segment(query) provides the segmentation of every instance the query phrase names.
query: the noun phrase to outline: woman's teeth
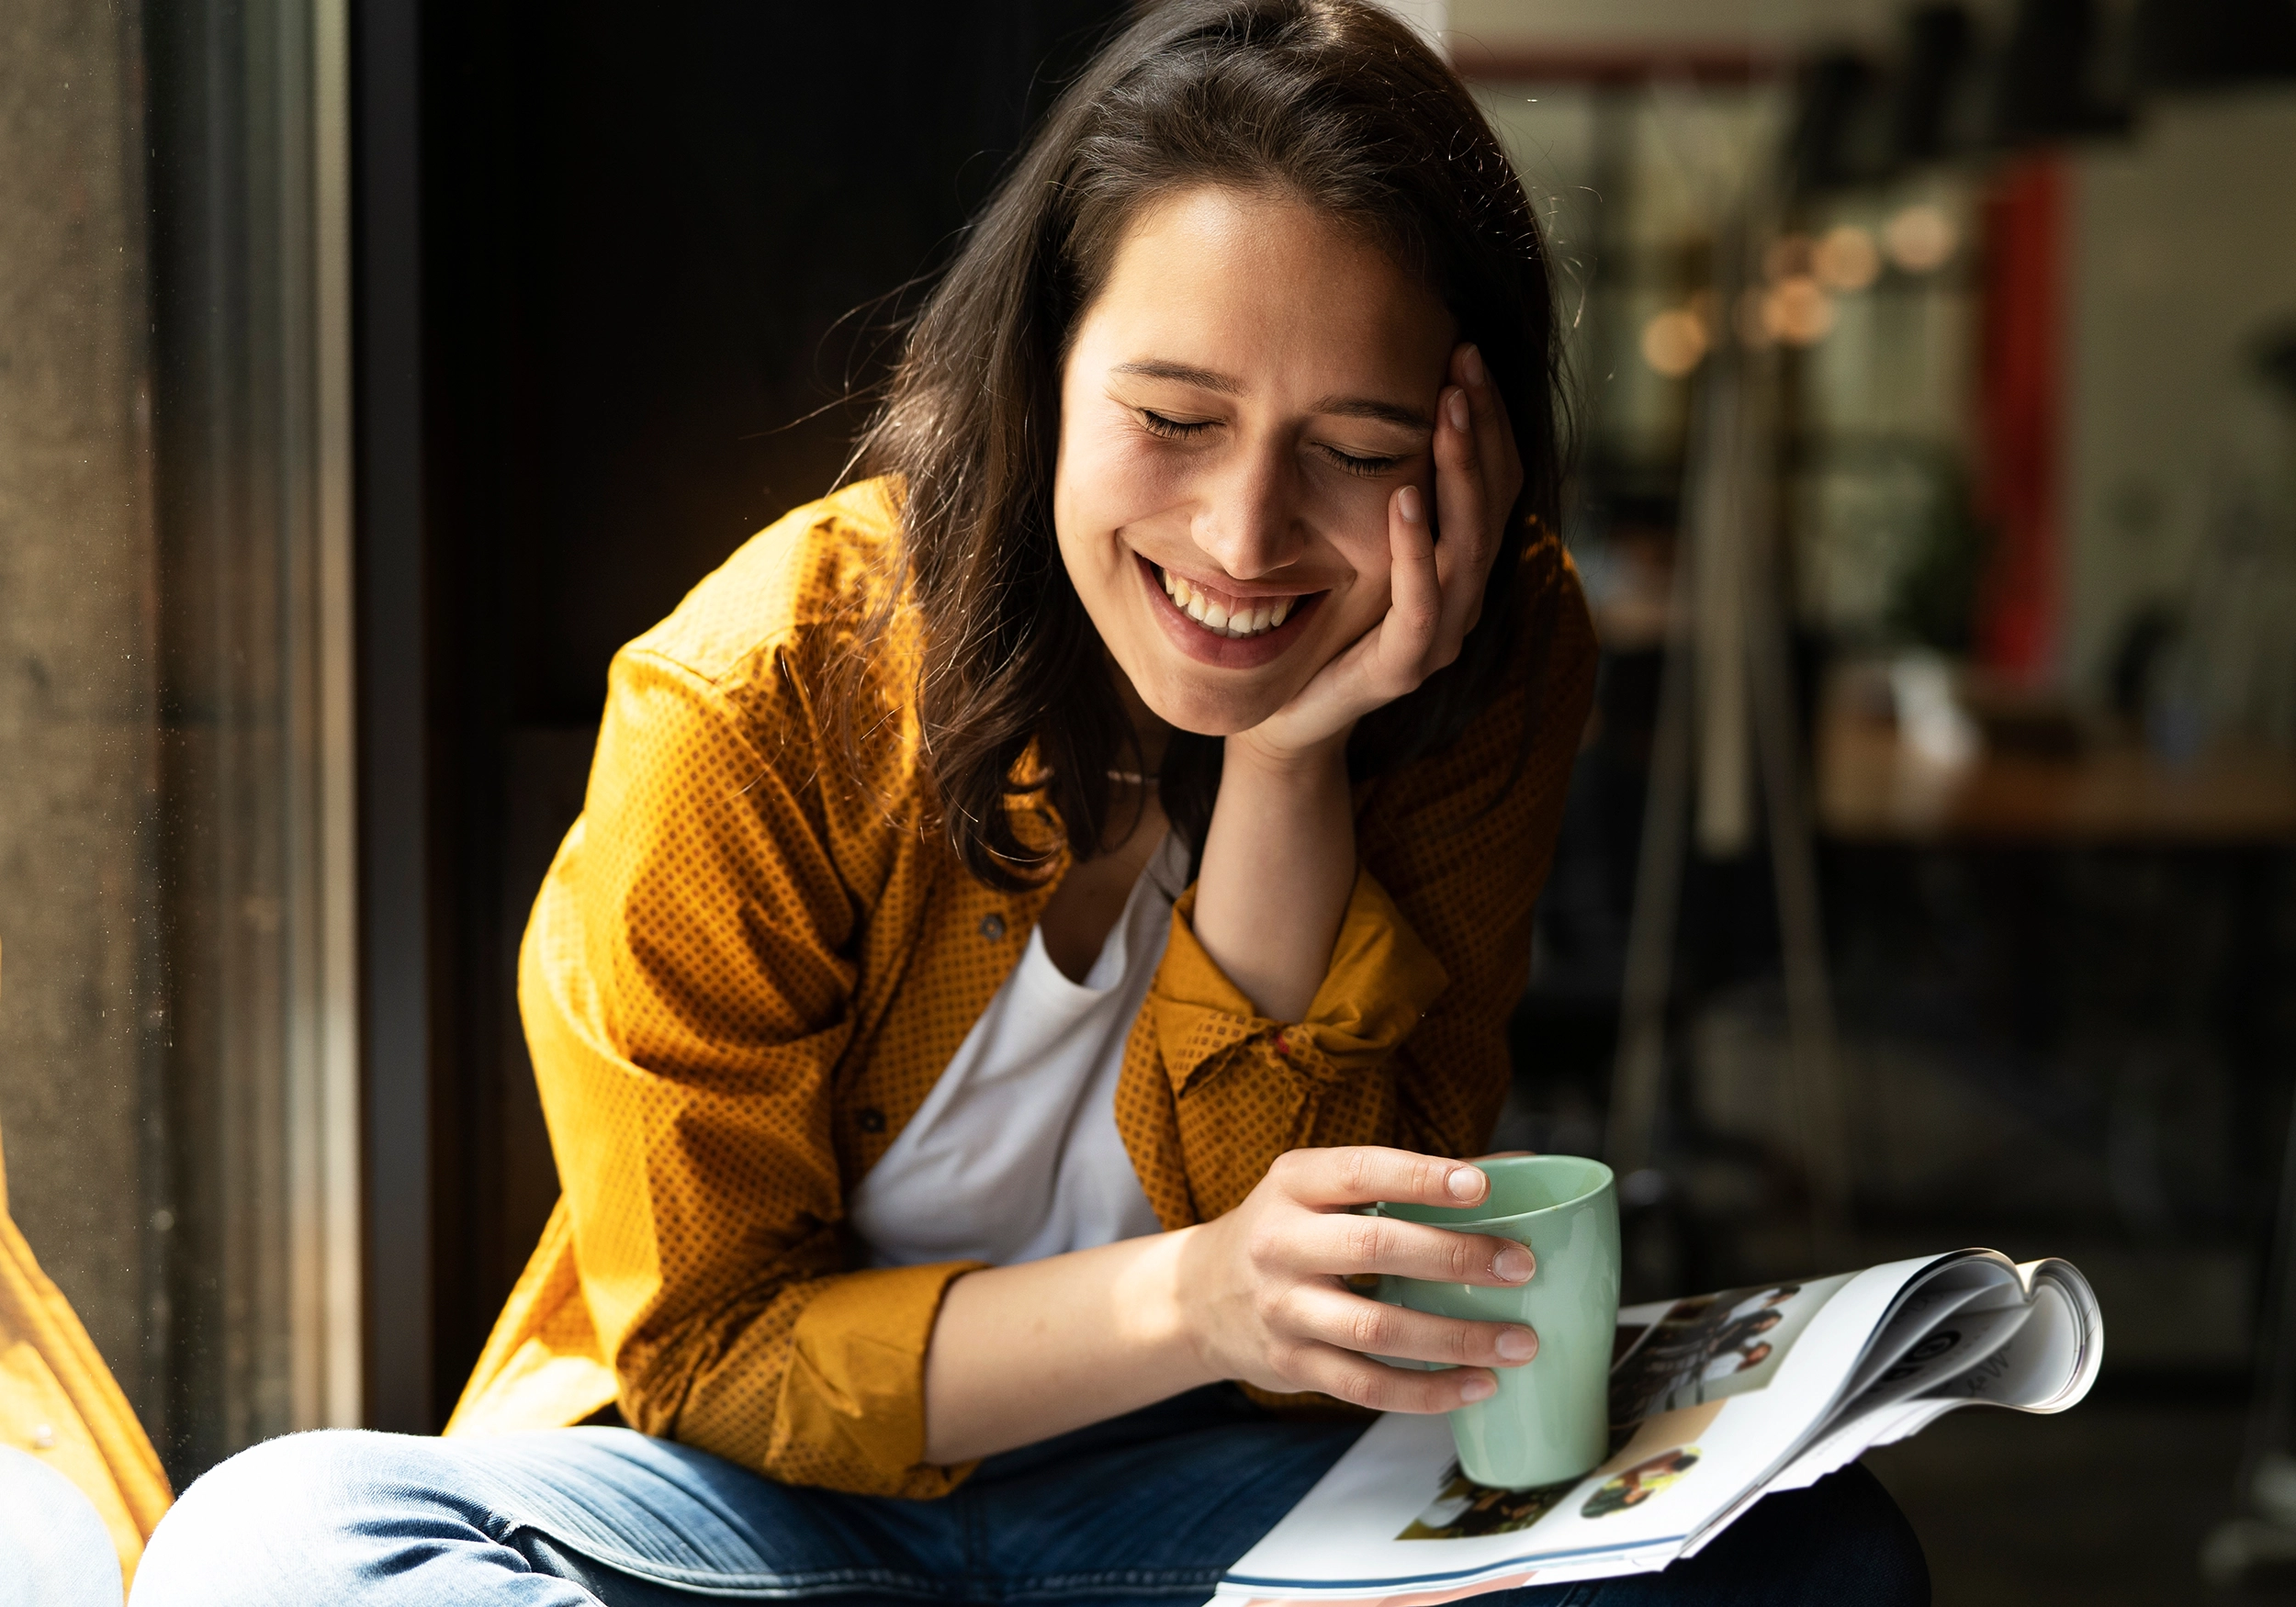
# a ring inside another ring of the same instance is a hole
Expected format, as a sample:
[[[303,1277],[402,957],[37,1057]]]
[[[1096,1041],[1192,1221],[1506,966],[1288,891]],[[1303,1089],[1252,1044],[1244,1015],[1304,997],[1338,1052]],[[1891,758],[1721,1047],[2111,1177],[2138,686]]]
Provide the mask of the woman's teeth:
[[[1225,602],[1209,599],[1183,579],[1166,570],[1158,570],[1165,588],[1176,605],[1204,628],[1235,640],[1263,634],[1282,624],[1297,601],[1294,597],[1266,600],[1231,613]]]

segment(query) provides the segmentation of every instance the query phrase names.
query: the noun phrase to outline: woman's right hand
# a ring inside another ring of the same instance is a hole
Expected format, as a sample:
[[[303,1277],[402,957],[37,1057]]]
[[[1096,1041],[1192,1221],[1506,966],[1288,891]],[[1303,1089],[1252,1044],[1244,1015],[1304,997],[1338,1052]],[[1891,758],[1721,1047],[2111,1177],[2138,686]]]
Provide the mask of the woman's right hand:
[[[1454,1208],[1475,1205],[1489,1193],[1487,1174],[1468,1163],[1380,1146],[1297,1150],[1280,1155],[1244,1203],[1215,1220],[1189,1230],[1176,1290],[1187,1339],[1210,1374],[1281,1392],[1318,1391],[1378,1410],[1434,1413],[1489,1398],[1497,1388],[1491,1368],[1518,1366],[1536,1354],[1537,1336],[1523,1325],[1443,1318],[1379,1302],[1346,1287],[1348,1277],[1374,1274],[1504,1287],[1523,1285],[1536,1271],[1531,1251],[1514,1241],[1354,1213],[1354,1208],[1381,1200]],[[1425,1372],[1386,1365],[1374,1355],[1442,1364],[1445,1370]]]

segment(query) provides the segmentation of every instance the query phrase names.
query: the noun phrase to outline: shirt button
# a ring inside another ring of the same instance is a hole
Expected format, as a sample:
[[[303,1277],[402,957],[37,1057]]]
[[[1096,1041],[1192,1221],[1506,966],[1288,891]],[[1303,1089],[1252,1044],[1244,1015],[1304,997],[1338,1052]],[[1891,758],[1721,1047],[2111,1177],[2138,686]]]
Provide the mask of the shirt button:
[[[992,913],[984,916],[978,927],[979,933],[985,938],[992,940],[1001,939],[1006,933],[1006,923],[999,914]]]
[[[858,1124],[863,1131],[872,1134],[883,1133],[886,1125],[885,1118],[882,1111],[873,1107],[866,1107],[858,1112],[857,1118]]]

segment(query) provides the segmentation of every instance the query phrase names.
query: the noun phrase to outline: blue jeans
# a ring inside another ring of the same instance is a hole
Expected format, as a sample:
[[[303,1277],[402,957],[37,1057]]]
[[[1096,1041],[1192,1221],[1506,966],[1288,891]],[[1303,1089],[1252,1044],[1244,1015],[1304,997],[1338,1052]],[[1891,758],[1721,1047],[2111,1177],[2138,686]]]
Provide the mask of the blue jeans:
[[[930,1603],[987,1607],[1201,1607],[1225,1568],[1259,1538],[1356,1438],[1360,1423],[1277,1419],[1221,1386],[987,1461],[952,1497],[930,1502],[864,1497],[776,1484],[702,1452],[619,1429],[586,1428],[462,1441],[340,1431],[289,1436],[244,1452],[198,1480],[160,1526],[137,1575],[133,1607],[298,1607],[318,1602],[402,1607],[514,1602],[521,1607],[693,1607],[700,1601],[837,1597],[823,1607]],[[1807,1491],[1766,1499],[1701,1556],[1656,1576],[1515,1590],[1491,1607],[1665,1607],[1817,1603],[1831,1607],[1917,1607],[1929,1601],[1927,1570],[1912,1531],[1872,1476],[1854,1467]]]

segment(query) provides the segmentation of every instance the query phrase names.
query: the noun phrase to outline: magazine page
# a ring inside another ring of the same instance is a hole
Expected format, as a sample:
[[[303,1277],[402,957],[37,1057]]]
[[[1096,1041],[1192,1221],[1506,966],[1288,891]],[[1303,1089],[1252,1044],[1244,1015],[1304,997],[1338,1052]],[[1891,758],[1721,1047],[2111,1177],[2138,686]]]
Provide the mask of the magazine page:
[[[2104,1341],[2102,1312],[2088,1282],[2071,1264],[2054,1258],[2018,1264],[2013,1270],[2029,1294],[2032,1316],[2009,1343],[1981,1358],[1971,1356],[1969,1365],[1929,1393],[1951,1405],[1983,1402],[2036,1413],[2060,1412],[2081,1400],[2093,1385],[2101,1366]]]
[[[1444,1418],[1382,1417],[1284,1519],[1229,1571],[1215,1599],[1371,1602],[1407,1593],[1423,1604],[1517,1585],[1603,1577],[1662,1568],[1789,1460],[1818,1430],[1909,1280],[1937,1264],[1931,1257],[1830,1277],[1764,1286],[1622,1310],[1613,1384],[1614,1455],[1582,1479],[1525,1491],[1488,1490],[1460,1476]]]
[[[1766,1388],[1817,1312],[1854,1274],[1803,1282],[1787,1282],[1622,1309],[1618,1320],[1622,1350],[1612,1369],[1610,1415],[1613,1425],[1626,1429],[1653,1415]]]
[[[2021,1305],[2024,1292],[2006,1267],[1984,1262],[1948,1263],[1931,1269],[1909,1284],[1884,1327],[1876,1333],[1843,1394],[1853,1401],[1885,1375],[1896,1371],[1908,1354],[1917,1348],[1933,1328],[1983,1298],[2008,1287]]]
[[[1921,1301],[1932,1323],[1910,1343],[1893,1347],[1896,1364],[1875,1373],[1872,1358],[1859,1369],[1858,1379],[1871,1379],[1863,1392],[1839,1408],[1819,1438],[1762,1488],[1763,1493],[1803,1488],[1853,1461],[1867,1449],[1910,1436],[1957,1407],[1983,1402],[2036,1413],[2064,1410],[2087,1394],[2102,1362],[2102,1315],[2086,1281],[2069,1264],[2049,1260],[2015,1266],[1990,1252],[1972,1253],[1968,1262],[1988,1269],[1990,1287],[1971,1287],[1966,1278],[1954,1279],[1946,1297]],[[1899,1314],[1931,1291],[1909,1287]],[[1896,1319],[1874,1343],[1879,1354]]]

